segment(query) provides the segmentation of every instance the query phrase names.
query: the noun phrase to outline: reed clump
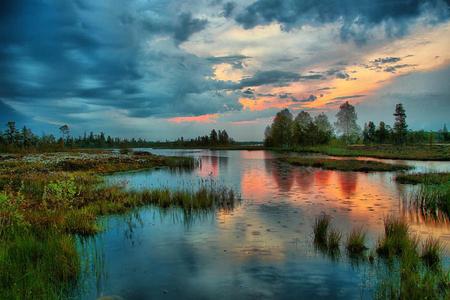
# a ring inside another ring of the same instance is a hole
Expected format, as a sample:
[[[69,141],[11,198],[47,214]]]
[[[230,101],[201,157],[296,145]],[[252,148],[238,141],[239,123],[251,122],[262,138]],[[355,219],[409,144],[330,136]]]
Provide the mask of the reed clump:
[[[361,227],[357,227],[359,228],[354,228],[350,233],[347,238],[346,244],[346,248],[349,254],[352,255],[359,255],[363,253],[366,249],[368,249],[365,244],[366,242],[366,231]]]

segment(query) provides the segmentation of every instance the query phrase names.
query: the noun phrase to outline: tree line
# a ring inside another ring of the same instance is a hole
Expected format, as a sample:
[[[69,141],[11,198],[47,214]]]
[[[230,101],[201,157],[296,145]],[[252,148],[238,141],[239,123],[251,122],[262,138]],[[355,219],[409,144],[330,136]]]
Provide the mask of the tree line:
[[[450,137],[446,125],[437,132],[416,131],[408,130],[408,126],[406,120],[406,111],[401,103],[396,105],[394,113],[394,123],[392,127],[381,121],[377,127],[373,121],[366,122],[362,130],[357,123],[357,113],[355,107],[349,103],[346,102],[340,105],[339,110],[336,115],[336,121],[333,127],[324,112],[314,117],[305,111],[300,111],[295,118],[288,109],[284,109],[276,114],[271,125],[266,127],[264,137],[264,145],[270,147],[280,147],[311,146],[324,144],[328,144],[333,140],[339,140],[347,144],[362,142],[366,144],[393,144],[402,145],[407,144],[430,143],[434,141],[446,142],[450,142]]]
[[[128,148],[151,147],[176,146],[225,146],[234,143],[234,141],[225,130],[211,130],[210,134],[191,139],[186,139],[182,137],[174,141],[150,141],[140,138],[126,138],[112,137],[102,132],[98,133],[91,132],[82,136],[75,137],[71,135],[69,125],[63,125],[59,127],[60,135],[46,134],[38,135],[34,134],[30,128],[24,126],[19,130],[13,120],[6,123],[6,128],[4,131],[0,130],[0,152],[35,151],[57,151],[69,148]]]

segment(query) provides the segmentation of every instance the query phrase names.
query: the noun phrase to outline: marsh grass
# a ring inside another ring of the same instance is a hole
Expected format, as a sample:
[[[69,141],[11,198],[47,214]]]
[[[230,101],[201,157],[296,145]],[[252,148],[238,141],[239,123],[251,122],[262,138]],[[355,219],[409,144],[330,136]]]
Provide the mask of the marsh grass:
[[[376,250],[371,249],[367,258],[362,254],[367,249],[365,245],[366,233],[362,227],[354,228],[347,237],[346,246],[350,262],[354,267],[369,262],[374,276],[370,284],[374,291],[373,299],[450,299],[450,272],[444,270],[440,260],[440,255],[442,247],[438,240],[430,238],[423,242],[421,251],[419,254],[419,241],[417,237],[411,235],[407,223],[402,219],[392,216],[387,216],[384,220],[384,235],[379,239]],[[329,246],[333,244],[338,246],[339,242],[334,243],[329,240],[340,240],[339,234],[334,229],[330,229],[330,216],[322,215],[317,217],[314,226],[315,236],[328,236],[327,247],[322,246],[319,250],[326,251],[331,259],[335,260],[337,256],[330,255]]]
[[[437,266],[440,262],[441,261],[440,257],[442,250],[442,246],[439,240],[431,237],[429,237],[423,242],[422,247],[421,257],[427,266],[433,267]]]
[[[339,246],[342,238],[342,233],[337,230],[338,229],[332,228],[329,231],[327,242],[328,249],[331,251],[334,251],[339,250]]]
[[[366,232],[363,227],[359,227],[352,229],[352,230],[348,236],[346,242],[346,248],[350,256],[357,256],[362,254],[366,249],[368,249],[365,244],[366,242]]]
[[[327,155],[347,157],[369,157],[391,159],[431,160],[442,160],[446,161],[450,160],[450,145],[435,145],[431,146],[417,145],[410,145],[401,147],[394,145],[351,145],[347,146],[343,145],[320,145],[322,146],[299,147],[288,150],[303,153],[322,153]]]
[[[418,208],[422,214],[438,219],[442,217],[446,218],[450,218],[450,182],[442,184],[422,184],[417,191],[414,192],[412,196],[411,201],[414,207]]]
[[[396,177],[396,181],[403,184],[421,184],[417,189],[416,188],[408,200],[413,207],[417,209],[419,213],[427,217],[431,217],[436,220],[448,220],[450,217],[450,172],[432,172],[430,173],[423,173],[401,174]]]
[[[412,247],[417,249],[417,242],[413,239],[410,238],[409,231],[409,227],[405,220],[392,216],[387,216],[384,220],[384,236],[378,240],[377,251],[379,255],[387,257],[391,257],[395,255],[401,255],[404,250]]]
[[[61,299],[75,283],[79,272],[80,263],[73,237],[62,233],[56,230],[46,231],[35,230],[28,228],[14,228],[16,234],[10,235],[8,239],[2,239],[2,245],[0,249],[0,299]]]
[[[174,191],[162,189],[139,191],[127,191],[122,186],[107,186],[98,174],[162,166],[173,168],[193,167],[194,163],[190,158],[167,158],[144,153],[136,155],[132,154],[122,155],[100,154],[88,155],[80,154],[60,157],[56,154],[46,155],[0,162],[0,299],[63,299],[76,283],[81,271],[79,258],[76,248],[75,236],[91,236],[102,229],[97,220],[102,215],[125,213],[143,205],[153,205],[163,208],[180,208],[188,217],[198,211],[232,210],[241,197],[232,190],[216,185],[205,185],[196,190]]]
[[[328,230],[330,226],[330,220],[331,220],[330,216],[329,216],[325,214],[322,214],[318,217],[316,217],[314,225],[313,224],[314,242],[318,245],[327,246],[327,240]]]
[[[350,171],[364,172],[381,171],[392,171],[407,170],[412,167],[400,164],[390,164],[381,162],[365,160],[347,159],[336,159],[324,158],[310,157],[306,158],[300,157],[289,157],[284,159],[287,162],[292,165],[309,167],[320,168],[329,170]]]
[[[445,183],[450,182],[450,173],[448,172],[430,172],[428,173],[408,173],[400,174],[395,177],[396,181],[403,184],[441,184]]]

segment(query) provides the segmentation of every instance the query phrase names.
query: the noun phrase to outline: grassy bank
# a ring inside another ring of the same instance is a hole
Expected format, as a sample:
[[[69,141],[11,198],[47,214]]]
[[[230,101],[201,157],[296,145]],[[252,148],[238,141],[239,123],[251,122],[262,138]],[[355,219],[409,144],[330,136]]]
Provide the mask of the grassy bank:
[[[442,184],[450,182],[450,173],[448,172],[433,172],[429,173],[416,173],[400,174],[396,177],[396,181],[403,184]]]
[[[362,156],[369,157],[389,159],[423,160],[435,160],[450,161],[450,145],[438,145],[430,146],[426,145],[404,146],[400,147],[393,145],[376,145],[372,146],[360,145],[352,145],[348,146],[340,145],[323,145],[319,146],[305,147],[289,149],[289,151],[304,153],[319,153],[333,156],[356,157]]]
[[[92,235],[101,230],[96,218],[101,215],[123,213],[144,205],[153,205],[164,208],[175,207],[180,208],[187,214],[217,208],[228,210],[233,208],[238,198],[233,191],[222,187],[209,185],[194,191],[147,190],[138,192],[127,191],[117,186],[105,186],[99,174],[164,166],[176,168],[190,168],[196,164],[191,158],[163,157],[141,153],[124,155],[107,153],[58,153],[23,156],[10,158],[0,161],[0,255],[0,299],[59,299],[66,295],[76,283],[80,270],[80,263],[75,244],[74,234],[83,235]]]
[[[394,171],[407,170],[411,168],[405,165],[399,164],[390,164],[381,162],[361,160],[348,159],[344,159],[340,160],[336,159],[321,158],[311,157],[303,158],[305,157],[289,157],[282,159],[292,165],[301,166],[319,168],[330,170],[349,171],[369,172],[374,171]]]
[[[371,280],[374,290],[373,299],[447,299],[450,295],[450,272],[443,267],[441,259],[442,246],[438,240],[431,238],[421,241],[410,233],[409,226],[404,220],[390,216],[384,219],[384,232],[381,236],[375,249],[369,250],[365,245],[365,231],[361,228],[353,229],[348,236],[345,245],[350,261],[357,259],[359,263],[369,262],[374,276]],[[317,249],[334,260],[339,256],[339,246],[342,234],[332,226],[330,216],[322,215],[317,217],[313,229],[315,245],[320,245]]]
[[[411,202],[422,214],[436,218],[450,218],[450,173],[446,172],[440,173],[436,172],[434,173],[425,173],[405,174],[401,174],[396,177],[396,181],[405,184],[418,184],[420,185],[411,196]]]

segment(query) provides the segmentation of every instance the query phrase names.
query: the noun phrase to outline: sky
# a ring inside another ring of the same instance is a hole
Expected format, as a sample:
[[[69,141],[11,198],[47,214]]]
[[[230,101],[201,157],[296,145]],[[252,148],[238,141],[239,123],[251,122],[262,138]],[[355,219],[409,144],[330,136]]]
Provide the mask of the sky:
[[[160,140],[203,135],[213,128],[226,129],[235,140],[262,141],[264,129],[279,109],[288,108],[295,114],[303,110],[315,115],[324,111],[333,123],[339,105],[347,100],[356,107],[360,125],[368,121],[393,123],[393,111],[396,103],[404,103],[410,129],[437,130],[450,121],[450,0],[321,0],[244,0],[240,1],[214,0],[119,0],[101,1],[79,0],[5,0],[0,5],[0,122],[11,120],[31,126],[36,133],[57,131],[58,126],[68,123],[73,135],[80,135],[85,131],[102,131],[113,136],[132,137]]]

